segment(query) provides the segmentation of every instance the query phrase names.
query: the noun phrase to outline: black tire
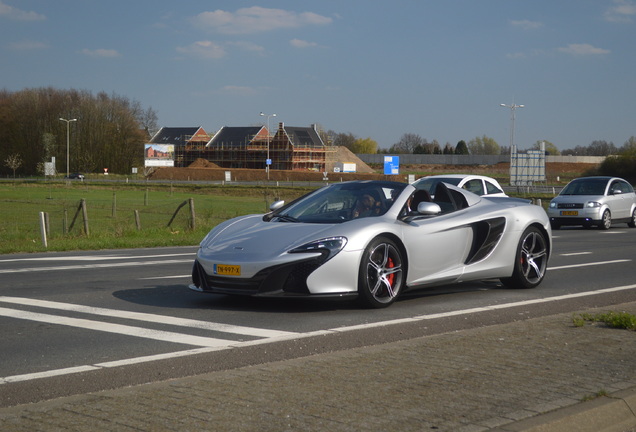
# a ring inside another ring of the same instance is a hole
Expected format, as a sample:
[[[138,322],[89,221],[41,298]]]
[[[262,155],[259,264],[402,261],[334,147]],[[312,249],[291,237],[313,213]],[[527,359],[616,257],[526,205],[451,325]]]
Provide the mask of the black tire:
[[[545,234],[536,227],[529,227],[524,232],[519,242],[515,256],[514,270],[512,276],[508,278],[502,278],[501,281],[506,287],[524,289],[533,288],[539,285],[545,277],[549,255],[548,246],[548,241]]]
[[[634,209],[632,213],[632,215],[630,221],[627,223],[628,227],[632,228],[636,228],[636,209]]]
[[[611,215],[610,211],[606,209],[603,213],[600,223],[598,224],[598,228],[602,230],[606,230],[610,229],[612,222]]]
[[[359,301],[363,306],[371,308],[382,308],[387,307],[395,301],[403,289],[406,272],[406,262],[400,249],[395,242],[388,238],[380,236],[371,241],[363,254],[358,277],[358,285]]]

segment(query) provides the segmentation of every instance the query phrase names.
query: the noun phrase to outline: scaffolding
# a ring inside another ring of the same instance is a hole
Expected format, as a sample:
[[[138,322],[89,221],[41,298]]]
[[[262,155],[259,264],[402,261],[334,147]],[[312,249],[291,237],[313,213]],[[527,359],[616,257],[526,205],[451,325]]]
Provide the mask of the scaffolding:
[[[198,159],[204,159],[223,168],[265,169],[268,156],[271,161],[270,169],[278,170],[315,171],[324,172],[326,164],[326,150],[324,145],[318,146],[305,145],[297,146],[291,142],[288,135],[279,129],[273,137],[260,134],[246,136],[242,141],[225,141],[215,142],[213,147],[209,143],[191,142],[183,146],[175,146],[175,167],[187,167]]]

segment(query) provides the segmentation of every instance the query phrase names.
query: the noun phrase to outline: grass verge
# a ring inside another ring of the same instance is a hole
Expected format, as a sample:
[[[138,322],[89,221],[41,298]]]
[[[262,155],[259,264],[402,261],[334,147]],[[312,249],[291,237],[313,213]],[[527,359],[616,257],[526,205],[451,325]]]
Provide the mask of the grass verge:
[[[617,312],[609,311],[611,312],[594,314],[586,313],[577,314],[572,317],[573,323],[576,327],[583,327],[587,322],[594,323],[602,323],[612,328],[624,329],[636,331],[636,315],[625,312]]]

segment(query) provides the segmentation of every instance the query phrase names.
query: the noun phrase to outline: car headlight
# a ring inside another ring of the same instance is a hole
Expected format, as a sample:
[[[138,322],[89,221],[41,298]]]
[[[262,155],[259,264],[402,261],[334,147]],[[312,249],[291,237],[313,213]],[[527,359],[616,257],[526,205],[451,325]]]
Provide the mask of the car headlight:
[[[549,208],[557,208],[557,203],[553,201],[551,201],[549,205]]]
[[[323,261],[329,260],[344,248],[347,242],[346,237],[331,237],[307,243],[288,251],[288,253],[313,253],[318,252],[322,254]]]
[[[602,206],[602,204],[598,202],[590,201],[588,202],[587,202],[585,206],[588,208],[597,208]]]

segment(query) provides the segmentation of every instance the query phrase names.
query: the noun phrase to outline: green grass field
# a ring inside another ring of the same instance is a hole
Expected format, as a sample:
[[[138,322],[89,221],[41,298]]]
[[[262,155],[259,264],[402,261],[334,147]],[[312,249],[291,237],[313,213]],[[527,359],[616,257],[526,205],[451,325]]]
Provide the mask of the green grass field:
[[[129,183],[123,182],[106,184],[95,181],[73,182],[56,181],[46,182],[25,181],[0,182],[0,254],[51,251],[111,249],[168,246],[197,245],[212,227],[223,221],[239,215],[266,212],[270,204],[277,199],[289,201],[320,186],[304,187],[290,187],[227,185],[185,185]],[[48,221],[47,246],[43,243],[40,225],[40,212],[45,213]],[[80,207],[81,200],[85,200],[88,230],[88,235],[85,230],[83,214]],[[518,195],[524,198],[542,198],[544,208],[550,200],[551,195],[535,196]],[[189,199],[193,199],[194,215],[194,229],[190,210]],[[135,210],[139,216],[140,230],[136,224]]]
[[[37,183],[18,182],[0,184],[0,253],[5,253],[149,247],[185,245],[197,245],[210,229],[222,221],[238,215],[265,212],[269,204],[279,197],[288,201],[306,192],[306,189],[281,189],[269,187],[223,186],[203,186],[179,187],[170,185],[146,187],[135,185],[118,184],[111,186],[79,182]],[[48,217],[47,248],[43,243],[40,226],[40,212],[44,212]],[[80,205],[82,198],[86,204],[88,235],[85,231],[84,220]],[[189,202],[192,198],[195,216],[193,229]],[[170,225],[168,224],[180,205],[185,202]],[[134,211],[138,212],[141,230],[137,225]]]

